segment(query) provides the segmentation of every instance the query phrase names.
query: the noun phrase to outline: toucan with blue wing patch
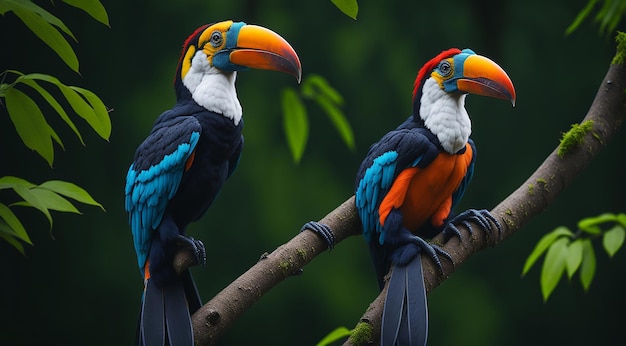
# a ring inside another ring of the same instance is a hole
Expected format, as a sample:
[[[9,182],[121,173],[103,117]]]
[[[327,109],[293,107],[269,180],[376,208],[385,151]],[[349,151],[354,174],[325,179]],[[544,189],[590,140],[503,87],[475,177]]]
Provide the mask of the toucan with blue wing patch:
[[[138,325],[136,343],[140,345],[193,345],[193,334],[190,317],[202,304],[189,270],[177,274],[173,266],[174,255],[181,246],[188,246],[195,255],[197,264],[205,264],[207,253],[202,242],[185,235],[186,226],[201,217],[211,205],[226,180],[236,168],[243,148],[243,125],[242,110],[235,88],[236,73],[250,68],[272,70],[290,74],[300,81],[301,65],[297,54],[287,41],[271,30],[241,22],[225,21],[201,26],[184,43],[174,82],[177,100],[173,108],[161,114],[157,119],[150,134],[139,146],[127,174],[125,190],[125,208],[128,213],[139,267],[144,279],[144,288]]]
[[[473,175],[476,150],[474,143],[470,138],[471,122],[464,105],[468,93],[509,100],[514,104],[516,96],[512,82],[503,69],[494,62],[467,49],[461,50],[453,48],[442,52],[424,65],[420,70],[414,84],[413,101],[413,114],[402,124],[371,146],[357,173],[356,182],[355,202],[363,227],[363,234],[369,246],[380,288],[384,288],[384,276],[393,268],[384,305],[380,341],[382,346],[407,345],[426,345],[428,330],[428,312],[421,260],[422,251],[442,270],[440,257],[450,259],[449,255],[439,247],[426,241],[440,232],[461,238],[457,225],[463,224],[471,230],[470,221],[480,224],[489,234],[500,229],[499,222],[486,210],[468,210],[454,216],[451,212],[463,195]]]

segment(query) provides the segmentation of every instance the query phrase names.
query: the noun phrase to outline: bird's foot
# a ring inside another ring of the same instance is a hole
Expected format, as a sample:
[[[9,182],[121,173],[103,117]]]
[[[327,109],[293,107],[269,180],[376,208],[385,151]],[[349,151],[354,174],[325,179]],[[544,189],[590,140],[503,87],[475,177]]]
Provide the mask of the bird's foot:
[[[310,221],[303,225],[300,231],[301,232],[308,229],[316,234],[322,238],[327,245],[329,251],[334,248],[334,244],[335,238],[331,228],[328,225],[314,221]]]
[[[403,265],[407,263],[415,256],[419,256],[421,251],[430,257],[437,267],[440,273],[443,274],[443,268],[441,258],[442,257],[453,263],[452,258],[450,254],[437,245],[429,243],[420,237],[412,234],[409,234],[406,240],[406,243],[395,250],[392,256],[392,262],[398,264]]]
[[[195,239],[192,237],[187,237],[183,235],[178,235],[178,241],[181,245],[186,247],[191,250],[195,257],[195,264],[204,267],[206,263],[206,250],[204,245],[202,241]]]
[[[501,237],[502,229],[500,224],[497,220],[488,210],[484,209],[479,210],[473,209],[468,209],[458,215],[448,222],[443,231],[447,239],[448,239],[454,236],[461,240],[461,235],[456,225],[464,225],[472,236],[474,232],[470,222],[473,222],[479,225],[485,232],[485,236],[489,237],[494,235],[494,226],[498,233],[498,237]]]

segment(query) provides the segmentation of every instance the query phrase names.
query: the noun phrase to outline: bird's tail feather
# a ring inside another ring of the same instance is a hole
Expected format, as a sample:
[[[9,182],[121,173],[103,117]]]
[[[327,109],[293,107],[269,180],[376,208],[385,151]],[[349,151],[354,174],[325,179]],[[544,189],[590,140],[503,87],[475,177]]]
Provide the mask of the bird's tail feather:
[[[191,322],[189,308],[185,296],[185,290],[181,281],[177,280],[163,287],[163,293],[165,312],[165,319],[167,336],[169,341],[169,345],[193,345],[193,331],[191,327]]]
[[[416,346],[426,345],[428,326],[428,318],[426,294],[421,263],[421,257],[418,253],[406,266],[395,266],[391,276],[385,302],[382,319],[381,340],[381,346],[407,345]]]
[[[150,278],[146,282],[137,332],[137,345],[193,345],[193,333],[190,315],[201,306],[201,301],[193,279],[188,271],[184,271],[178,279],[160,286]]]

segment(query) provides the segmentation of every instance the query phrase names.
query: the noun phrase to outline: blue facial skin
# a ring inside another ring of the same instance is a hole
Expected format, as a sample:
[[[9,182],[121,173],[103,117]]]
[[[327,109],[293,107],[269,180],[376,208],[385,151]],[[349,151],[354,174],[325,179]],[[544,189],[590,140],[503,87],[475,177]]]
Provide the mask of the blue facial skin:
[[[213,56],[213,66],[223,71],[244,71],[248,69],[248,67],[235,64],[231,63],[229,57],[230,53],[233,49],[237,48],[237,41],[239,34],[241,28],[247,24],[243,22],[237,22],[232,24],[230,28],[226,33],[226,43],[224,48],[218,52]]]
[[[449,77],[443,81],[444,91],[449,92],[459,92],[456,82],[459,78],[463,78],[463,69],[465,60],[470,56],[476,53],[470,49],[463,49],[461,52],[453,57],[453,76]],[[445,76],[444,72],[440,70],[441,64],[435,69],[440,75]]]

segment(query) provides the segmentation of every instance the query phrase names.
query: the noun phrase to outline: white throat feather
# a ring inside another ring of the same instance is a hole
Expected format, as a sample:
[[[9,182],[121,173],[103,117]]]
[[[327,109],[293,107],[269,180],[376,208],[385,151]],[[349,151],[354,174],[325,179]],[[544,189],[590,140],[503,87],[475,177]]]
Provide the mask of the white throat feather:
[[[445,92],[434,79],[430,78],[425,81],[423,86],[419,114],[425,125],[438,139],[446,152],[453,154],[464,148],[468,140],[471,133],[471,121],[467,112],[464,106],[466,94],[453,94]]]
[[[210,65],[205,53],[200,50],[194,55],[191,66],[189,70],[182,80],[182,83],[187,87],[191,94],[194,101],[208,110],[222,115],[232,120],[237,126],[242,118],[242,108],[238,99],[235,87],[236,72],[225,73]]]

